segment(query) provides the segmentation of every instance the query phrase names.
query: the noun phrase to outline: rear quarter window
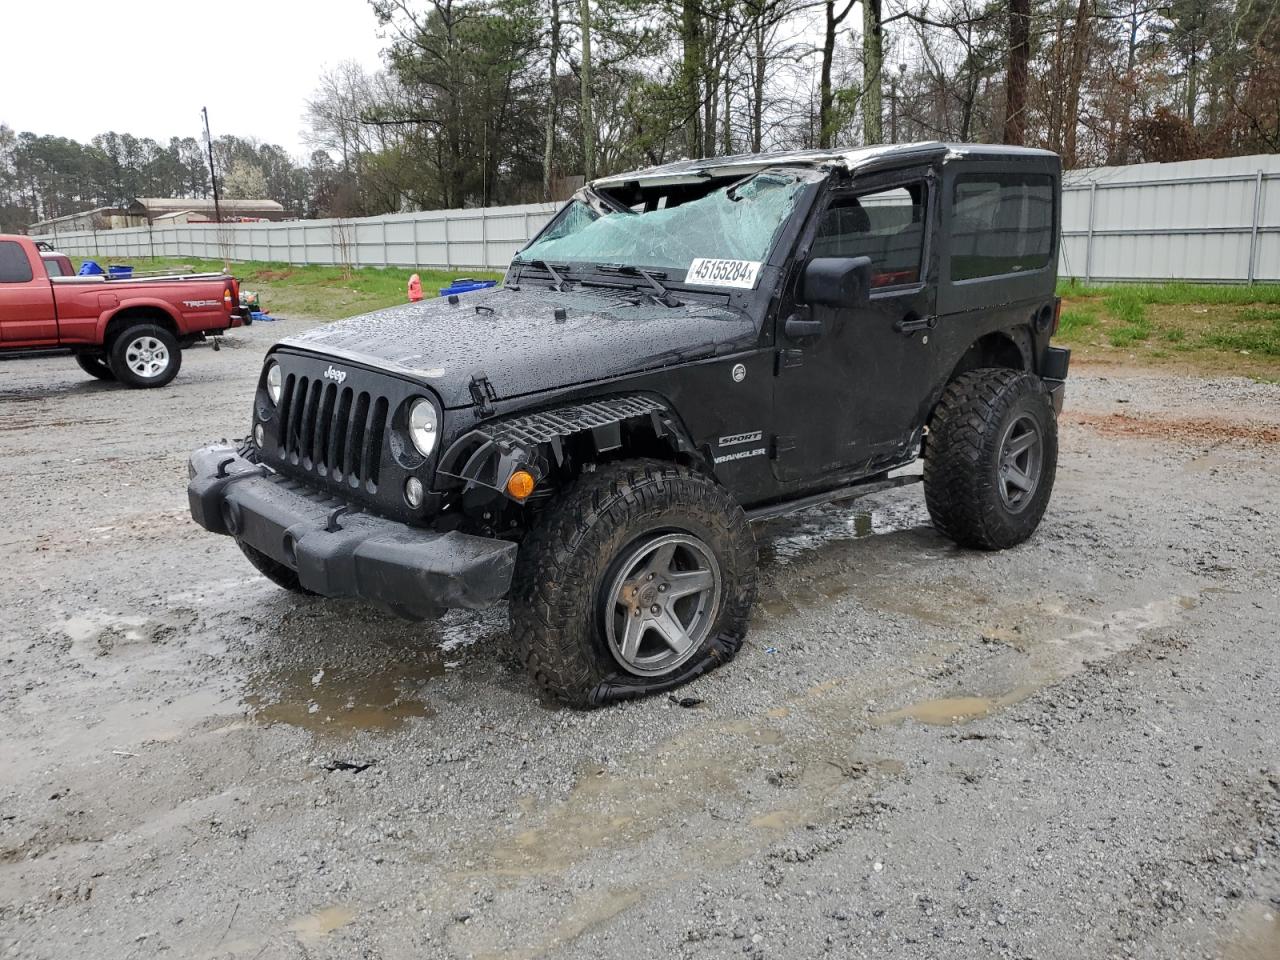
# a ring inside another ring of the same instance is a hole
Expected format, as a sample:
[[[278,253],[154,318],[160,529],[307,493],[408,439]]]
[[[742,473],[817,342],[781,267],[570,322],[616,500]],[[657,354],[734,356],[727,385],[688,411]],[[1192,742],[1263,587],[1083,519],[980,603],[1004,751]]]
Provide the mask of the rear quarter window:
[[[17,241],[0,241],[0,283],[20,283],[32,281],[33,275],[29,260],[22,246]]]
[[[951,213],[950,246],[950,275],[953,282],[1041,269],[1048,265],[1053,246],[1054,212],[1053,179],[1048,175],[1000,173],[958,175],[954,185]]]

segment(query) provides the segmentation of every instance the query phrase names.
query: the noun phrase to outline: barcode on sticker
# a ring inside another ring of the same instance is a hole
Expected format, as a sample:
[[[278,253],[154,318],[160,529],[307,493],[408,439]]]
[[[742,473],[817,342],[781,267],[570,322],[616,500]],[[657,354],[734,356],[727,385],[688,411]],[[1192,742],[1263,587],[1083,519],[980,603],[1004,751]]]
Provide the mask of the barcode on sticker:
[[[761,262],[728,259],[696,258],[691,263],[685,279],[686,283],[698,285],[721,286],[750,289],[755,287],[762,264]]]

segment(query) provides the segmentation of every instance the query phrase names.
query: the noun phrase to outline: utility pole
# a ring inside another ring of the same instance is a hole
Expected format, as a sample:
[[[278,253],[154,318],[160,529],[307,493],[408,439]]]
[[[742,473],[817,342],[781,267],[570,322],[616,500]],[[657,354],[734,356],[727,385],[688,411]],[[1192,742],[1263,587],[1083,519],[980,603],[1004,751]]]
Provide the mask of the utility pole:
[[[220,205],[218,187],[212,147],[212,142],[207,111],[207,107],[202,107],[202,112],[204,124],[204,137],[207,148],[214,204],[215,222],[221,225]]]
[[[224,272],[229,272],[230,268],[229,263],[228,243],[224,241],[217,180],[208,118],[207,107],[202,107],[202,113],[204,124],[204,133],[209,161],[211,182],[214,202],[215,224],[215,231],[220,251],[223,255]]]

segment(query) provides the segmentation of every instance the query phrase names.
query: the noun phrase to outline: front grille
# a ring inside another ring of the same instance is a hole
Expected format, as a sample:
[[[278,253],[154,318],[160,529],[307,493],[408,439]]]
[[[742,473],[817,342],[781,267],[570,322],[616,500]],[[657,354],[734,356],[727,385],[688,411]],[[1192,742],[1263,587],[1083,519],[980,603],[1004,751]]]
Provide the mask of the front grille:
[[[389,398],[320,378],[291,373],[286,377],[282,392],[279,415],[279,455],[293,465],[336,483],[377,493],[389,407]]]

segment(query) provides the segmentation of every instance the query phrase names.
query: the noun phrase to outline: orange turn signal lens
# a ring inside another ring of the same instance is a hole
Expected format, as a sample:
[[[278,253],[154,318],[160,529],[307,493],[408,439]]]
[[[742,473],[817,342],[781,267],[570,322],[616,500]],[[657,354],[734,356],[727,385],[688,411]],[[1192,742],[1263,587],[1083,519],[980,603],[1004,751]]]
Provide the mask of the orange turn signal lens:
[[[507,494],[517,501],[524,501],[531,495],[535,487],[536,481],[532,474],[525,470],[517,470],[509,478],[506,485]]]

